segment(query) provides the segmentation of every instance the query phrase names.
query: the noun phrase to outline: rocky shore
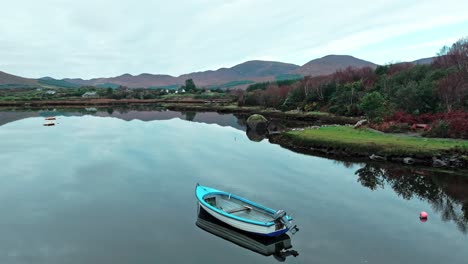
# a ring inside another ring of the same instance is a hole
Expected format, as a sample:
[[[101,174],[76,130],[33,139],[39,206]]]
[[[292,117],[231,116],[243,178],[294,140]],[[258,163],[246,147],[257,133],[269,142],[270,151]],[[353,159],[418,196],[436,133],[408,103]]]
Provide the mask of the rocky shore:
[[[336,157],[350,159],[356,159],[364,161],[369,160],[380,162],[389,162],[417,166],[426,166],[438,168],[464,169],[468,169],[468,152],[454,150],[431,154],[417,154],[395,155],[386,155],[378,153],[372,150],[367,151],[360,149],[345,147],[337,147],[324,144],[312,144],[304,142],[298,142],[285,135],[284,133],[274,133],[267,136],[270,143],[277,144],[283,147],[302,154],[316,155],[324,157]]]

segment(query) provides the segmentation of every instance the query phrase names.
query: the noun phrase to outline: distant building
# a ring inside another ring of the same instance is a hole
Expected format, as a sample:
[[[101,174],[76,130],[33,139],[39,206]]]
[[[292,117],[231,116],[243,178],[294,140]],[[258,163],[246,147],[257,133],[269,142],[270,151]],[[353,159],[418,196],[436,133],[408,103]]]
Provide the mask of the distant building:
[[[183,89],[182,88],[181,93],[185,93],[185,89]]]
[[[97,93],[95,92],[87,92],[83,94],[82,97],[83,98],[90,98],[97,97]]]
[[[46,91],[45,93],[49,95],[53,95],[56,94],[56,91],[50,90]]]
[[[179,91],[175,91],[176,95],[178,92]]]

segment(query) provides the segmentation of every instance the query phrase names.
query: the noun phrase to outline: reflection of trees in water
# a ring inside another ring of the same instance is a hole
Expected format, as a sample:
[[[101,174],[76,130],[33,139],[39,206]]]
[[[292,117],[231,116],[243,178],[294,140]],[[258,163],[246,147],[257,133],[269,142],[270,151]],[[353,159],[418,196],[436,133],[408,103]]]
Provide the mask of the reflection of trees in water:
[[[361,166],[361,163],[353,162],[354,161],[340,160],[333,160],[333,161],[335,164],[344,166],[346,168],[353,168],[355,165],[360,164]]]
[[[248,117],[248,115],[242,114],[232,114],[236,117],[237,121],[237,125],[238,124],[242,127],[247,127],[246,121]]]
[[[190,111],[188,112],[181,112],[182,115],[185,115],[185,119],[188,121],[192,121],[194,120],[197,113],[198,112]]]
[[[398,195],[408,200],[414,197],[428,201],[432,206],[435,211],[439,213],[444,221],[454,221],[462,233],[467,233],[468,223],[468,177],[439,173],[430,172],[416,169],[410,169],[403,167],[384,164],[366,164],[365,166],[357,170],[355,174],[359,176],[358,181],[364,186],[372,190],[382,188],[386,185],[390,186]]]
[[[164,109],[160,105],[154,104],[137,104],[135,105],[121,105],[113,107],[122,114],[127,113],[130,111],[160,111]]]
[[[379,168],[377,168],[373,166],[365,165],[364,167],[356,171],[356,174],[359,175],[358,182],[359,182],[364,186],[372,190],[375,190],[379,188],[384,188],[384,181],[383,177],[384,175],[384,171]]]

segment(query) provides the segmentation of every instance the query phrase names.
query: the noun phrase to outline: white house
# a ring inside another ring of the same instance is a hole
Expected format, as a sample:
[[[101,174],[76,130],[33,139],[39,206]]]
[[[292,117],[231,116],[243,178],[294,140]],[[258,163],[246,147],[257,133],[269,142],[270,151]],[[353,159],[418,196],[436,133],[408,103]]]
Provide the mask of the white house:
[[[87,92],[83,94],[82,97],[83,98],[89,98],[96,97],[97,95],[97,93],[95,92]]]
[[[46,91],[45,93],[49,95],[53,95],[56,94],[56,91],[50,90]]]

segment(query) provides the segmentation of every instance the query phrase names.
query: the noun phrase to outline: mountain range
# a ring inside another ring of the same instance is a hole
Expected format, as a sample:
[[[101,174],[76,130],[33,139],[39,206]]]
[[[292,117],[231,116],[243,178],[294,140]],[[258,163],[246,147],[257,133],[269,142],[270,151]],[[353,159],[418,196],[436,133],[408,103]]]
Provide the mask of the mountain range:
[[[188,79],[193,79],[196,84],[201,87],[240,88],[244,88],[252,83],[286,79],[295,79],[304,76],[315,76],[331,74],[338,70],[353,67],[357,68],[366,67],[376,68],[379,65],[347,55],[329,55],[318,59],[315,59],[301,66],[293,64],[280,62],[255,60],[245,62],[229,68],[184,74],[177,77],[169,75],[153,74],[145,73],[138,75],[124,74],[116,77],[104,78],[97,78],[86,80],[78,78],[69,78],[58,80],[50,77],[46,77],[38,79],[30,79],[12,75],[0,71],[0,87],[11,86],[29,86],[64,87],[94,86],[114,88],[120,86],[126,86],[132,88],[148,88],[152,87],[157,88],[172,88],[180,86]],[[434,58],[425,58],[412,62],[415,64],[429,64]]]

